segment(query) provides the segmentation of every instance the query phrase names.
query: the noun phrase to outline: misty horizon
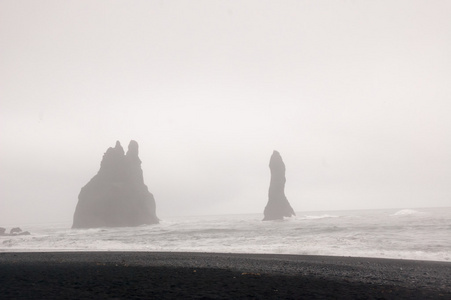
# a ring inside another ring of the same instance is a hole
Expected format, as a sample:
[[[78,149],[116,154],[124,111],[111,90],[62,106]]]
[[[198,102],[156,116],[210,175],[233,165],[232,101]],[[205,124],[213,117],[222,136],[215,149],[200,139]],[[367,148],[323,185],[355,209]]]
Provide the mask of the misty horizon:
[[[262,213],[267,202],[270,179],[269,160],[273,150],[279,151],[286,166],[285,194],[295,212],[433,207],[451,207],[451,100],[451,74],[450,3],[422,1],[340,2],[284,1],[265,3],[253,0],[238,2],[199,1],[191,4],[180,1],[153,2],[139,1],[127,3],[100,0],[69,2],[1,1],[0,6],[0,106],[0,226],[41,222],[71,222],[80,190],[99,170],[102,154],[117,141],[139,141],[144,182],[155,197],[157,217]]]

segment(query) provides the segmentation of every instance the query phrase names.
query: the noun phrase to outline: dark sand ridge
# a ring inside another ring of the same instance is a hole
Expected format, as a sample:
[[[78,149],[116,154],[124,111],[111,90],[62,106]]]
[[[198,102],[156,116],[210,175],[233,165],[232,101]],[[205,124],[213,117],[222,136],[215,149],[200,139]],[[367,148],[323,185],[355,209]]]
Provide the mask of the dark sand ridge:
[[[106,298],[131,299],[329,299],[451,299],[451,263],[445,262],[318,256],[255,254],[122,252],[70,252],[42,253],[31,252],[27,253],[0,253],[0,298],[5,299],[98,299]]]

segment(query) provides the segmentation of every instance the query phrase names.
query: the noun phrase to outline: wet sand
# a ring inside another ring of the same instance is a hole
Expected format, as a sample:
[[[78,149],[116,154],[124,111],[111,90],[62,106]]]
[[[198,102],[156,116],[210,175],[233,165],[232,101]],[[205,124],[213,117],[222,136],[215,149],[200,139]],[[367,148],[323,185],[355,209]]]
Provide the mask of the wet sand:
[[[0,253],[0,299],[206,299],[451,299],[451,262],[444,262],[319,256],[256,254],[186,253],[124,252],[30,252],[16,253]]]

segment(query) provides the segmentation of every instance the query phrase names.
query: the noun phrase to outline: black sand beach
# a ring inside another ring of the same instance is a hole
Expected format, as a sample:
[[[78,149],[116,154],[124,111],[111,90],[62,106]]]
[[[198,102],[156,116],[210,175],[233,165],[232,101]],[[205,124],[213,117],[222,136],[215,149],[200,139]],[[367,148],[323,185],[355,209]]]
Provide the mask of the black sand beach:
[[[451,299],[451,263],[422,261],[340,257],[256,254],[177,253],[129,252],[65,252],[47,253],[27,252],[23,253],[0,253],[0,299],[163,299],[423,299]]]

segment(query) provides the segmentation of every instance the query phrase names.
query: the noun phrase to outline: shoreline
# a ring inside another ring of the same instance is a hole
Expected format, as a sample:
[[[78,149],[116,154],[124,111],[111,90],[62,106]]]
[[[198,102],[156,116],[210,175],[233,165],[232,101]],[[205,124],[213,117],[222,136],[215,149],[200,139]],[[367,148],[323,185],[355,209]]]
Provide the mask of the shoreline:
[[[181,299],[239,299],[248,298],[259,299],[340,298],[425,299],[451,299],[451,262],[355,257],[274,254],[244,254],[188,252],[95,252],[0,252],[0,293],[3,299],[46,298],[136,298]]]
[[[377,259],[388,260],[411,261],[426,262],[447,263],[451,264],[451,260],[445,259],[424,258],[420,259],[407,257],[373,256],[360,256],[340,255],[318,254],[307,254],[285,253],[274,253],[252,252],[226,252],[204,251],[180,250],[176,251],[164,250],[160,250],[132,249],[117,249],[113,250],[97,249],[82,250],[77,248],[59,249],[48,249],[44,248],[34,249],[14,249],[7,248],[3,249],[0,249],[0,255],[4,253],[77,253],[81,252],[86,253],[177,253],[181,254],[185,253],[200,254],[220,254],[243,255],[253,255],[257,256],[262,255],[267,256],[272,255],[304,257],[323,257],[340,258],[363,259]]]

